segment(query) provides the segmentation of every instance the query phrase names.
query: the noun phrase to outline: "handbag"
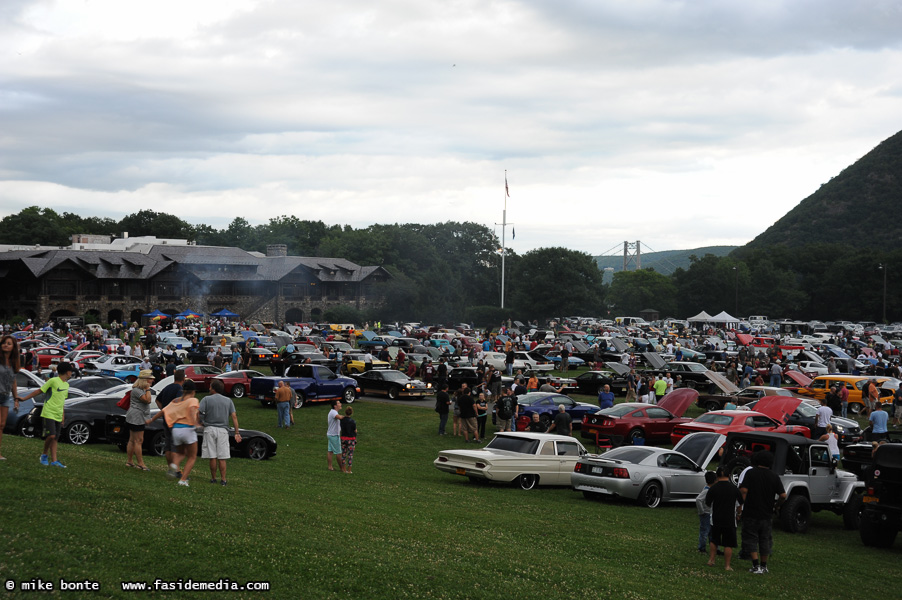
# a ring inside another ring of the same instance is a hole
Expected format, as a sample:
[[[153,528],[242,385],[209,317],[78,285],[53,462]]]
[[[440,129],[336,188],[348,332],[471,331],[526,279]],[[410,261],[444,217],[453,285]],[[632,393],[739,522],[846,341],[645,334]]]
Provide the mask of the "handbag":
[[[126,411],[130,409],[130,405],[131,389],[117,402],[116,406]]]

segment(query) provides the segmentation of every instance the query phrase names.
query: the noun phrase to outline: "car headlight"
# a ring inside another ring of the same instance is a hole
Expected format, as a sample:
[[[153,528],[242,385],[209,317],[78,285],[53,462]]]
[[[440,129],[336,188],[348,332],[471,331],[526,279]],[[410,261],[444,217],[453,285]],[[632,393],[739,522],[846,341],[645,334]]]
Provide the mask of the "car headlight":
[[[840,434],[845,433],[845,428],[841,425],[834,425],[833,428],[835,432],[840,433]]]

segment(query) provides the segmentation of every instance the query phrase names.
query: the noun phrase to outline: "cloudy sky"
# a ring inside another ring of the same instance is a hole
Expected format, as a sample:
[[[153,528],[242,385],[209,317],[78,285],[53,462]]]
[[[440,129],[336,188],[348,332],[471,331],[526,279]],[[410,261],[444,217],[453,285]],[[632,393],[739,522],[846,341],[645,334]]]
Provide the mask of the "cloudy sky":
[[[505,169],[509,183],[508,220],[516,225],[515,251],[559,245],[600,255],[628,240],[642,240],[646,251],[746,243],[844,168],[902,127],[902,4],[896,0],[614,1],[374,0],[3,0],[0,28],[0,218],[32,205],[116,219],[145,208],[222,228],[237,216],[256,224],[283,214],[364,228],[371,223],[473,221],[493,227],[502,220]]]

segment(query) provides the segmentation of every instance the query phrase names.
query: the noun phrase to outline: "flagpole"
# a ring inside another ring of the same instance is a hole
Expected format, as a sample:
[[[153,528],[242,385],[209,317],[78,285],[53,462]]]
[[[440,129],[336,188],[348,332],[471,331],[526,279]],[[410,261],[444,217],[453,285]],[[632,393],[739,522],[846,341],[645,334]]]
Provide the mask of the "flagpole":
[[[505,276],[506,245],[506,210],[507,198],[509,195],[507,179],[505,169],[505,176],[504,205],[502,227],[502,258],[501,281],[501,299],[500,308],[504,308]]]

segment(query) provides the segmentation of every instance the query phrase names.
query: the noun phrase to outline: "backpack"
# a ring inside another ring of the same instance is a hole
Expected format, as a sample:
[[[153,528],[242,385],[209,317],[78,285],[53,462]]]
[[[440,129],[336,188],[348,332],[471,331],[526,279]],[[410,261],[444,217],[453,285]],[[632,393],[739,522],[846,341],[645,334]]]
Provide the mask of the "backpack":
[[[126,392],[122,399],[119,400],[116,405],[120,408],[127,411],[130,409],[130,405],[131,389]]]

